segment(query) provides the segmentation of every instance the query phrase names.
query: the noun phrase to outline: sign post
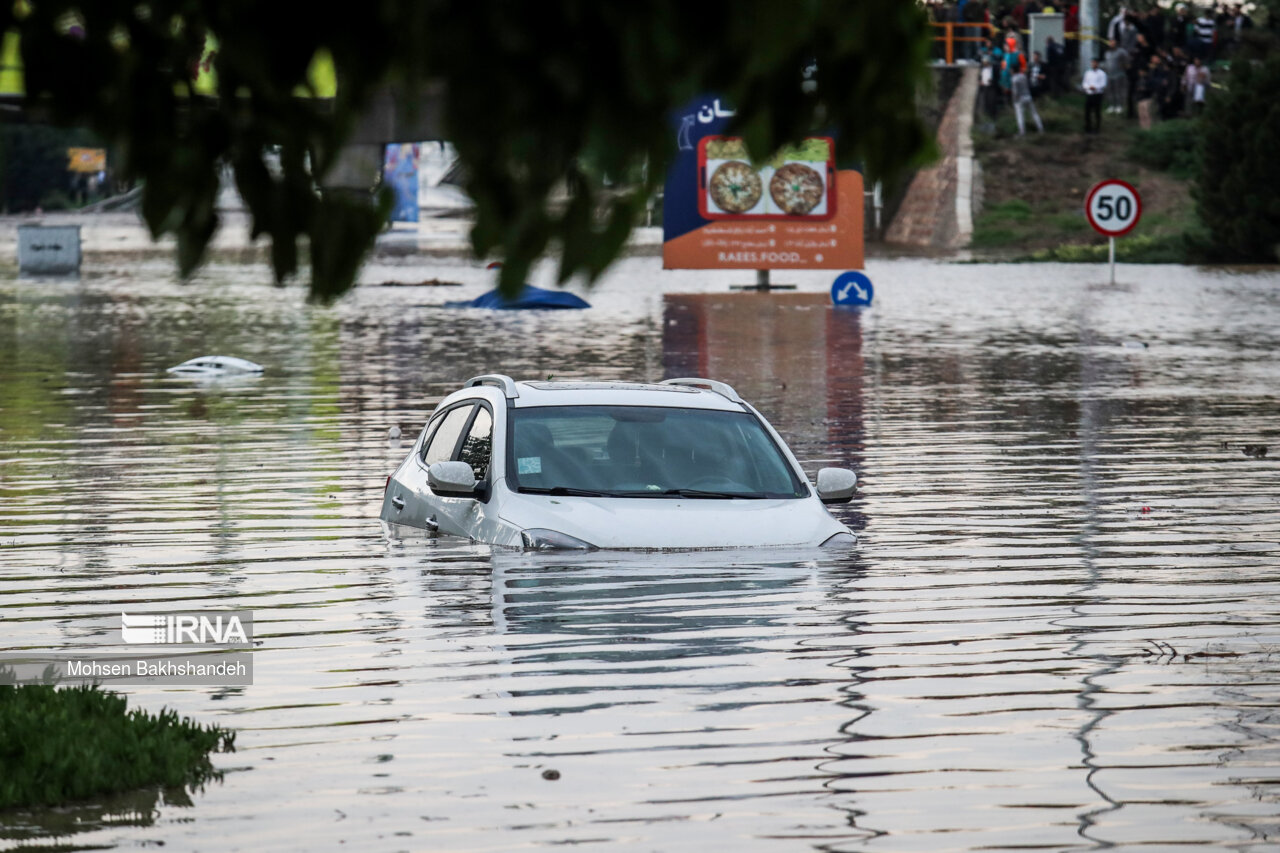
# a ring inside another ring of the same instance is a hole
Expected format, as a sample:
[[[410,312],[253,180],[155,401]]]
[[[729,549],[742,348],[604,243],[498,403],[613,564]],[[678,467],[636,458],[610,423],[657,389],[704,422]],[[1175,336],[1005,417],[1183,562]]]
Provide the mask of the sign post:
[[[1115,240],[1132,230],[1139,221],[1141,214],[1141,200],[1136,188],[1124,181],[1110,178],[1095,185],[1086,196],[1085,211],[1090,225],[1098,232],[1109,238],[1110,282],[1115,284]]]

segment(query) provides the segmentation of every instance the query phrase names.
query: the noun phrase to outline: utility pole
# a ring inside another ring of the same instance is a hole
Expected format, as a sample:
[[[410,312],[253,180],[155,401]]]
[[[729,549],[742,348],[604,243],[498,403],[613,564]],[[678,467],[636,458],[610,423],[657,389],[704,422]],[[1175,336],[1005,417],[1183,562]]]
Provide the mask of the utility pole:
[[[1104,25],[1100,19],[1100,0],[1083,0],[1079,6],[1079,41],[1080,73],[1087,69],[1091,60],[1098,56],[1096,45],[1096,39]]]

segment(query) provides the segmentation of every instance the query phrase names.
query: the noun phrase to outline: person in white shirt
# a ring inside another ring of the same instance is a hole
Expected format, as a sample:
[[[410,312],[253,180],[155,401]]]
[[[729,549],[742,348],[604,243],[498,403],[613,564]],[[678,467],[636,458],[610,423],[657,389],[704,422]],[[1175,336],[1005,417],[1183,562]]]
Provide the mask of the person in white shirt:
[[[1083,75],[1082,86],[1086,96],[1085,107],[1085,133],[1100,133],[1103,95],[1107,87],[1107,73],[1100,68],[1099,60],[1095,57],[1091,62],[1091,68]]]
[[[1204,109],[1207,92],[1211,82],[1211,74],[1209,68],[1204,66],[1200,58],[1196,57],[1191,64],[1186,67],[1182,84],[1187,97],[1190,101],[1190,113],[1194,116],[1198,116]]]

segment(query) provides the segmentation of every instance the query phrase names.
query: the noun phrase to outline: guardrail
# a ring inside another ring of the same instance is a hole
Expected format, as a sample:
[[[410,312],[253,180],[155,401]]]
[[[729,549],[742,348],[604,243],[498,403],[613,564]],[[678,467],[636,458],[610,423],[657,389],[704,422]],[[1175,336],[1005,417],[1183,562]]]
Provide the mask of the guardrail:
[[[952,65],[955,61],[955,43],[960,42],[973,42],[982,43],[987,41],[990,34],[995,32],[995,28],[984,22],[930,22],[932,27],[936,30],[940,29],[944,32],[934,35],[933,42],[943,42],[945,46],[945,64]],[[956,35],[957,28],[967,33],[971,31],[977,31],[978,35]]]

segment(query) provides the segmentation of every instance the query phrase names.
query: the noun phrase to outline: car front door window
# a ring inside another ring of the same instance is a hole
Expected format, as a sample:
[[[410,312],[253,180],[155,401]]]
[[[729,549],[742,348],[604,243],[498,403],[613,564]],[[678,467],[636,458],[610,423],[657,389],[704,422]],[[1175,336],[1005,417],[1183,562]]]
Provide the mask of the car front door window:
[[[469,405],[461,405],[447,412],[424,448],[422,460],[425,465],[429,466],[437,462],[448,461],[454,458],[454,452],[458,445],[458,441],[475,406]]]
[[[483,481],[487,475],[491,457],[493,417],[486,408],[479,408],[463,442],[459,454],[459,459],[470,465],[477,481]]]

